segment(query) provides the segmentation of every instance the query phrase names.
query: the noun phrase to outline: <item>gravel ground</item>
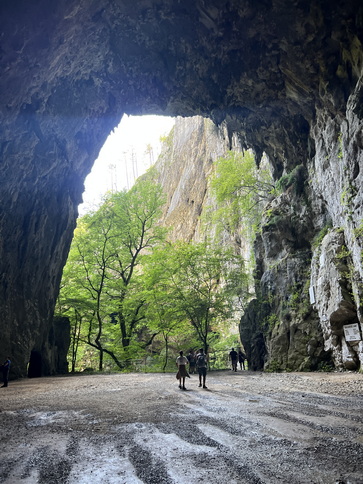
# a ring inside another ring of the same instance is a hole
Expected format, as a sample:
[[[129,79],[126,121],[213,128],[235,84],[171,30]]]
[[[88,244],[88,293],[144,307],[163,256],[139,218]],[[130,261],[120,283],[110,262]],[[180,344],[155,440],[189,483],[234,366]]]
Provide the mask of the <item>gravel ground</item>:
[[[188,391],[180,391],[174,374],[129,374],[62,376],[10,382],[9,387],[0,389],[1,446],[0,483],[34,483],[49,484],[72,483],[170,484],[199,480],[209,484],[296,483],[336,484],[363,484],[363,375],[356,373],[290,373],[272,374],[224,371],[208,373],[206,390],[198,388],[198,379],[195,374],[187,382]]]

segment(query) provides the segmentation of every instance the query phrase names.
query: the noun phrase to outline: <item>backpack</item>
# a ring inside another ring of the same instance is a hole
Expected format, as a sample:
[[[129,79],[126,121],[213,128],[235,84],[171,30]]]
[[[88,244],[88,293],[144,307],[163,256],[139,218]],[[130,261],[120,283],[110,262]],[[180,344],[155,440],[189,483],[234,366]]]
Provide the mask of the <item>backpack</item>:
[[[199,354],[197,357],[197,363],[196,363],[198,367],[204,367],[205,365],[205,354]]]

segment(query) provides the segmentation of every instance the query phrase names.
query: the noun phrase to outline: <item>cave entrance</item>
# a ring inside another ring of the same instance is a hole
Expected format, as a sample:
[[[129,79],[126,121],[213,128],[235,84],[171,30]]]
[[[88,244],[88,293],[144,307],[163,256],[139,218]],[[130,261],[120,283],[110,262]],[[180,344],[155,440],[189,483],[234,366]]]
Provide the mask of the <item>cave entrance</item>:
[[[37,350],[32,350],[31,353],[28,368],[28,377],[30,378],[34,378],[41,377],[42,375],[42,358],[40,352],[36,351]]]
[[[135,116],[124,115],[119,124],[109,135],[94,164],[92,170],[85,180],[85,191],[83,195],[83,202],[79,207],[79,214],[82,215],[89,211],[98,207],[106,192],[115,192],[125,189],[130,189],[137,178],[155,163],[161,151],[162,142],[169,134],[174,125],[175,118],[155,115]]]

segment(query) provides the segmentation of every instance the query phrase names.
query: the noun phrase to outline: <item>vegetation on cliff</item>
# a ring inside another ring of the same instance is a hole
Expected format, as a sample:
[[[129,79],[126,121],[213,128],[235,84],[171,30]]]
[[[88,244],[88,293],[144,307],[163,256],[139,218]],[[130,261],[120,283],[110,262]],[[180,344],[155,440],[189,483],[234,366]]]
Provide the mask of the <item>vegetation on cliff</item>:
[[[214,216],[217,223],[223,226],[223,228],[229,231],[233,231],[244,226],[247,232],[245,235],[253,235],[259,227],[261,220],[262,209],[265,203],[271,199],[275,192],[275,186],[269,168],[265,165],[257,167],[253,153],[250,151],[241,152],[229,151],[225,157],[220,157],[215,164],[215,171],[211,181],[211,187],[216,198],[218,206]]]

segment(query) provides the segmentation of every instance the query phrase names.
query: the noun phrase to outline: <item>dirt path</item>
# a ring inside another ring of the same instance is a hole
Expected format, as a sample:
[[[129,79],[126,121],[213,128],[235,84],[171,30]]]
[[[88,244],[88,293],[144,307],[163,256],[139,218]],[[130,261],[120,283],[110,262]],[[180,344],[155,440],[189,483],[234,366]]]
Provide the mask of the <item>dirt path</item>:
[[[43,484],[78,483],[166,484],[201,481],[207,484],[296,483],[332,484],[337,483],[363,484],[363,375],[354,373],[316,374],[287,373],[271,374],[226,371],[210,373],[207,378],[208,390],[199,389],[196,375],[187,381],[188,391],[179,391],[174,374],[133,374],[56,377],[10,382],[9,388],[2,388],[0,394],[1,441],[0,484],[39,483]]]

